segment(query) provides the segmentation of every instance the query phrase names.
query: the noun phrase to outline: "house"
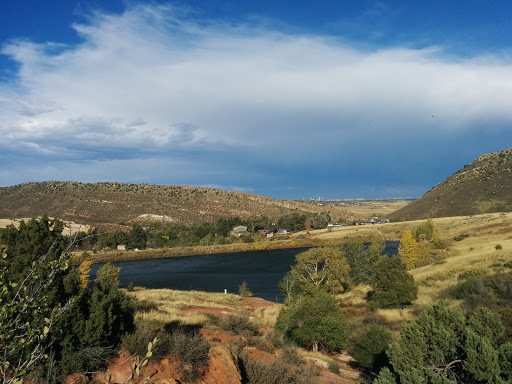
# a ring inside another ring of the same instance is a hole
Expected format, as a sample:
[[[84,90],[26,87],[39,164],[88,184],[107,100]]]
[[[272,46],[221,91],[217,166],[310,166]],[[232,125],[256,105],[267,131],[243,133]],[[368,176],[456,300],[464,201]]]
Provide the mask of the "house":
[[[314,222],[312,218],[307,218],[309,219],[306,219],[304,228],[305,230],[309,230],[313,228],[314,226]]]
[[[345,223],[330,223],[329,222],[328,227],[344,227],[348,225]]]
[[[244,236],[249,235],[249,233],[247,229],[247,226],[236,226],[231,230],[229,234],[232,236],[236,237],[240,237]]]
[[[261,229],[257,231],[259,232],[258,233],[261,235],[267,235],[272,232],[270,229]]]
[[[122,251],[126,251],[126,244],[118,244],[117,246],[117,250]]]
[[[282,235],[287,235],[289,233],[287,229],[281,228],[280,227],[277,231],[277,234]]]

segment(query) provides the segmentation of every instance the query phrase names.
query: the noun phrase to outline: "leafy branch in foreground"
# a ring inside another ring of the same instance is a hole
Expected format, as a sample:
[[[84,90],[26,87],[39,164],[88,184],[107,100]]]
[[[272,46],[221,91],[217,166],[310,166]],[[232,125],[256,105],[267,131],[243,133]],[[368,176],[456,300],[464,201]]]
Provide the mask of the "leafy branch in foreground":
[[[72,300],[67,301],[64,305],[54,303],[49,293],[57,275],[68,267],[68,257],[66,253],[62,253],[57,259],[48,261],[55,244],[53,244],[47,252],[32,263],[25,278],[20,282],[10,281],[7,264],[9,260],[5,245],[2,249],[2,265],[0,272],[0,345],[1,350],[0,377],[3,383],[19,383],[28,371],[38,363],[47,358],[47,350],[51,345],[50,331],[59,317],[71,306]]]

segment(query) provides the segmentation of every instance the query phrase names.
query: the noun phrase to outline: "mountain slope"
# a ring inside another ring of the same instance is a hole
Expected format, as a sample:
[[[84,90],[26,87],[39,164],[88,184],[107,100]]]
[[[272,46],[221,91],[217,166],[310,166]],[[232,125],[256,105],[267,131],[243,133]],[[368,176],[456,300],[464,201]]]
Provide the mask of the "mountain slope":
[[[482,156],[433,188],[420,198],[391,214],[387,217],[392,220],[410,220],[430,218],[469,215],[494,212],[512,212],[512,148],[504,151],[490,153]]]
[[[44,214],[79,223],[96,224],[111,224],[132,221],[164,221],[187,224],[216,221],[220,217],[238,217],[245,219],[251,216],[264,215],[274,219],[292,212],[302,213],[330,211],[334,219],[348,214],[334,208],[318,207],[298,202],[274,200],[263,196],[205,188],[196,188],[184,186],[146,185],[135,184],[99,183],[86,184],[75,182],[36,182],[0,188],[0,218],[15,218],[40,216]]]

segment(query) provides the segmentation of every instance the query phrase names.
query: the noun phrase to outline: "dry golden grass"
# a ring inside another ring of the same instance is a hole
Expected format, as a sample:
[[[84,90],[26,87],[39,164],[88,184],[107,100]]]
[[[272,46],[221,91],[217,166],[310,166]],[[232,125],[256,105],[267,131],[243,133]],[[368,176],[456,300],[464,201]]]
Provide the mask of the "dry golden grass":
[[[251,316],[254,320],[254,321],[260,328],[271,327],[273,328],[282,305],[274,305],[270,307],[257,308]]]
[[[501,270],[504,263],[512,261],[512,213],[497,213],[473,216],[435,219],[433,221],[435,226],[442,234],[447,246],[445,253],[446,258],[444,264],[429,265],[410,271],[419,285],[419,291],[418,300],[414,303],[420,306],[431,305],[438,299],[441,292],[447,288],[457,283],[457,278],[460,273],[471,270],[483,270],[491,274]],[[453,238],[462,234],[469,236],[460,241],[453,240]],[[499,244],[503,247],[500,251],[494,248]]]
[[[342,208],[346,210],[348,213],[352,213],[356,216],[361,217],[367,217],[367,218],[384,216],[389,214],[409,204],[410,201],[372,201],[370,202],[366,202],[366,204],[361,206]]]
[[[445,243],[447,248],[437,251],[445,257],[445,263],[424,266],[410,271],[419,285],[418,298],[412,307],[405,309],[379,310],[376,315],[382,316],[389,323],[399,322],[412,319],[416,310],[433,304],[440,298],[440,294],[447,288],[456,284],[458,275],[463,272],[476,269],[487,271],[490,275],[504,269],[503,264],[512,261],[512,213],[494,213],[494,214],[432,219],[435,227]],[[366,240],[370,240],[375,235],[383,236],[387,240],[399,240],[401,233],[405,230],[411,230],[425,220],[413,221],[365,226],[333,228],[331,231],[323,230],[310,231],[310,238],[342,242],[349,236],[359,236]],[[359,286],[339,297],[345,307],[364,305],[365,301],[364,297],[370,288],[366,286]],[[468,236],[460,241],[455,241],[454,238],[464,234]],[[501,250],[494,249],[498,244],[502,246]]]
[[[185,311],[200,308],[210,308],[215,309],[222,313],[236,312],[241,313],[246,312],[250,309],[244,301],[238,296],[230,294],[201,292],[197,291],[181,291],[165,289],[144,289],[127,292],[140,302],[145,302],[151,304],[155,307],[143,312],[137,312],[136,316],[136,320],[142,320],[162,324],[178,321],[184,324],[205,324],[208,320],[208,315],[199,311]]]

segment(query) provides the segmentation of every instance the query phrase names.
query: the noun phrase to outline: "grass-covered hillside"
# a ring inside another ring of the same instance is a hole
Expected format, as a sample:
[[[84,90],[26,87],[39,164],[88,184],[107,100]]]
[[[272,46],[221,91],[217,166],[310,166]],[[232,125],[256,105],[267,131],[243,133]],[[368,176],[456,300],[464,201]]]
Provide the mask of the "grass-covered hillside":
[[[411,220],[441,217],[457,216],[496,212],[512,212],[512,195],[510,191],[512,187],[512,148],[504,151],[490,153],[482,156],[430,190],[422,197],[402,208],[392,213],[387,217],[393,220]]]
[[[275,200],[266,197],[243,193],[206,188],[198,188],[183,186],[175,186],[136,184],[102,183],[87,184],[75,182],[35,182],[0,188],[0,218],[26,218],[46,215],[85,224],[113,224],[132,221],[160,221],[184,224],[193,224],[216,221],[220,218],[237,217],[244,219],[253,216],[267,216],[275,219],[293,212],[330,212],[333,219],[345,218],[351,221],[354,217],[339,208],[314,206],[298,202]]]

